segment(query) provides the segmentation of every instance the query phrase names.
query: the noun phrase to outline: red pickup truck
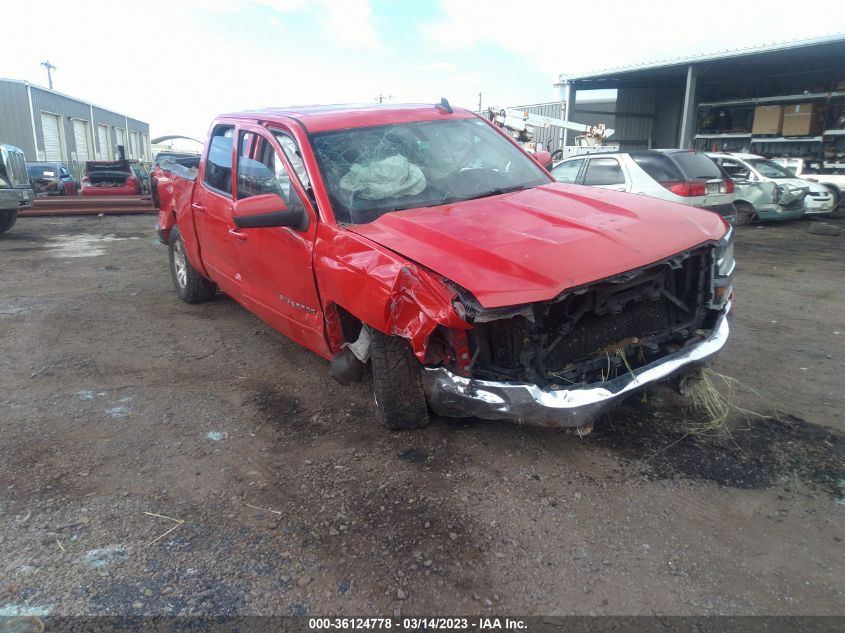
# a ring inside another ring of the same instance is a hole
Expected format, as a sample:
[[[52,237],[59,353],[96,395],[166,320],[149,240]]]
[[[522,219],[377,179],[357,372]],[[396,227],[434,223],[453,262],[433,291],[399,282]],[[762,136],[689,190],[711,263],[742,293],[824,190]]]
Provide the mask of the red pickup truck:
[[[588,430],[598,415],[644,385],[682,377],[721,350],[728,336],[734,265],[731,228],[718,215],[679,204],[623,193],[558,183],[543,166],[549,155],[529,155],[481,116],[451,106],[444,100],[439,105],[343,106],[272,109],[223,115],[213,122],[198,169],[172,175],[173,194],[158,216],[157,235],[169,248],[171,274],[178,297],[191,304],[213,299],[218,288],[288,337],[331,361],[329,373],[343,383],[359,378],[371,366],[378,419],[392,430],[426,425],[430,411],[445,416],[511,420],[527,424]]]

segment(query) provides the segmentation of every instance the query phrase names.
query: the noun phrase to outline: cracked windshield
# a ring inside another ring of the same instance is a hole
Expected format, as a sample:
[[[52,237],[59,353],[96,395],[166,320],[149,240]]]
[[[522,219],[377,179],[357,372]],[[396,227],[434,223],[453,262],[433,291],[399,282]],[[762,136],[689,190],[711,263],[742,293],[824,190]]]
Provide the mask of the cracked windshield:
[[[335,216],[339,222],[357,224],[368,223],[389,212],[412,208],[433,206],[529,188],[550,182],[550,178],[528,157],[479,118],[442,120],[352,129],[314,135],[313,147],[325,179]]]

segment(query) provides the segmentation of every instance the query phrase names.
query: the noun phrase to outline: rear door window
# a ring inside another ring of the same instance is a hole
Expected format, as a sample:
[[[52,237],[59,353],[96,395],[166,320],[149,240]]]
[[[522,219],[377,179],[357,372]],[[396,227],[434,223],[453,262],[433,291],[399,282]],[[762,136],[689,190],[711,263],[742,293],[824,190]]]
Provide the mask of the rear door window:
[[[213,132],[209,144],[209,148],[205,168],[204,181],[206,185],[231,197],[232,157],[234,129],[232,126],[218,126]]]
[[[676,152],[669,155],[673,162],[678,166],[685,177],[684,180],[702,180],[723,179],[725,175],[718,165],[714,162],[705,154],[697,152]]]
[[[558,182],[567,183],[575,183],[579,172],[585,160],[584,158],[566,161],[553,168],[551,172]]]
[[[680,181],[684,179],[679,170],[670,159],[661,154],[654,153],[652,154],[631,154],[631,159],[653,179],[658,182],[663,182]]]
[[[587,166],[583,184],[591,186],[601,186],[621,184],[625,184],[625,178],[618,160],[614,158],[591,158]]]

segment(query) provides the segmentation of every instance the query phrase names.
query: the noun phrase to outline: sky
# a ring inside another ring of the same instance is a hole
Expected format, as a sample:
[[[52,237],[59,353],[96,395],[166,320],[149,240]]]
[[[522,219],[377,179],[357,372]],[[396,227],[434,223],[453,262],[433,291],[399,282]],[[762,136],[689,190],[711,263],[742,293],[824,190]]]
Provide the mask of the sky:
[[[555,100],[554,82],[561,73],[569,74],[845,31],[845,12],[841,0],[804,0],[798,8],[793,0],[769,0],[765,3],[715,0],[661,2],[604,0],[600,3],[543,0],[186,0],[104,1],[75,0],[71,3],[42,0],[35,5],[17,1],[2,8],[5,25],[24,24],[27,28],[4,28],[0,76],[47,85],[46,71],[38,64],[46,59],[58,68],[53,72],[54,89],[150,123],[152,136],[177,133],[202,138],[215,115],[240,109],[315,103],[374,103],[379,97],[392,102],[436,102],[445,95],[452,104],[477,109],[480,91],[483,106],[511,106]],[[53,18],[35,20],[34,11]]]

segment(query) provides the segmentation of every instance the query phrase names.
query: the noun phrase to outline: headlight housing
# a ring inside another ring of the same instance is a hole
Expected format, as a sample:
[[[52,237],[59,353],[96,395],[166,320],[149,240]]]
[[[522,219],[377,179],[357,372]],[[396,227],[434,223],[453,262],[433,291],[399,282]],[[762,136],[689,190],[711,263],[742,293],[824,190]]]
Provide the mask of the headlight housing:
[[[711,284],[710,308],[720,310],[724,308],[731,294],[732,286],[732,280],[735,269],[733,234],[733,227],[729,227],[724,236],[714,245],[713,250]]]

